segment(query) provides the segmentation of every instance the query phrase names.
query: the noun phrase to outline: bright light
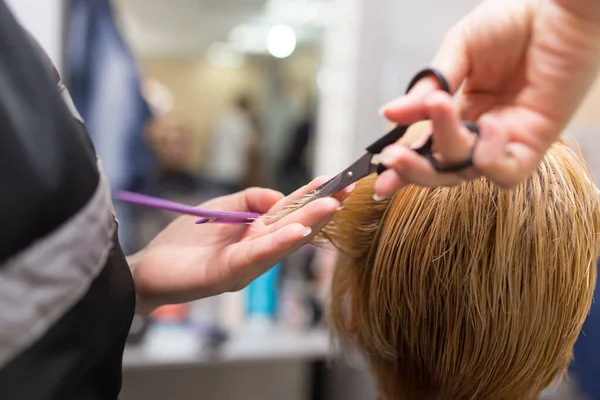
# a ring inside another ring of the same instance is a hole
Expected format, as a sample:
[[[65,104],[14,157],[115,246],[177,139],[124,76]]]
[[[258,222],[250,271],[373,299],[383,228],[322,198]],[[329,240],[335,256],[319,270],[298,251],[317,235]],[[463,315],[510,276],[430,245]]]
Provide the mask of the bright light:
[[[270,54],[277,58],[285,58],[291,55],[294,51],[296,47],[296,35],[293,29],[286,25],[276,25],[270,29],[267,38],[267,47]]]

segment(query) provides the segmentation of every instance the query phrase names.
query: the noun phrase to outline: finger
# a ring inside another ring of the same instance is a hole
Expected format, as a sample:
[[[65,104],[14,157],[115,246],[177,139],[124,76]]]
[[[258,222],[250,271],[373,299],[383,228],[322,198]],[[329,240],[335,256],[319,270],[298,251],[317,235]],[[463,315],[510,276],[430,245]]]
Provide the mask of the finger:
[[[403,125],[407,125],[419,120],[428,119],[428,113],[426,100],[432,93],[440,90],[441,86],[438,80],[433,77],[425,77],[418,82],[410,91],[407,95],[398,98],[384,105],[380,110],[380,114],[396,124]]]
[[[243,241],[238,243],[234,250],[229,256],[229,265],[232,270],[249,267],[254,264],[261,263],[271,258],[285,256],[294,244],[307,237],[312,233],[312,229],[299,223],[293,223],[285,226],[266,235],[255,238],[251,240]]]
[[[306,227],[301,224],[293,224],[285,226],[281,229],[266,235],[250,240],[240,242],[233,246],[230,252],[226,253],[226,260],[219,264],[224,266],[227,270],[220,275],[223,276],[230,276],[237,283],[237,287],[232,290],[240,289],[269,269],[279,260],[284,258],[293,252],[297,243],[310,235],[311,229]],[[222,283],[227,286],[226,282]]]
[[[284,258],[312,240],[333,218],[334,212],[330,212],[323,217],[314,216],[306,220],[313,223],[312,227],[296,222],[290,222],[277,229],[269,229],[269,233],[237,244],[228,256],[227,266],[230,276],[240,276],[239,288],[243,287],[266,271]]]
[[[469,72],[470,67],[466,41],[463,28],[464,23],[461,22],[449,31],[431,63],[431,67],[441,72],[449,83],[451,93],[455,93],[460,87]],[[400,124],[409,124],[419,119],[427,118],[425,100],[429,94],[441,88],[438,81],[433,77],[426,77],[416,84],[409,94],[392,101],[382,107],[380,113],[391,121]]]
[[[383,106],[379,111],[381,115],[398,125],[408,125],[418,120],[427,119],[427,109],[425,103],[425,99],[429,93],[437,89],[431,85],[431,89],[427,92],[411,93],[405,96],[396,99]],[[422,89],[421,83],[416,86]],[[425,79],[430,80],[430,78]]]
[[[280,211],[286,207],[293,204],[298,201],[304,196],[310,193],[329,180],[332,176],[321,176],[314,179],[308,184],[296,190],[296,191],[282,199],[271,208],[270,213],[274,214]]]
[[[437,92],[430,95],[426,102],[433,125],[433,132],[434,148],[442,157],[441,162],[448,164],[454,164],[465,161],[472,154],[475,137],[462,123],[458,108],[453,102],[451,96],[446,93],[441,92]]]
[[[263,227],[264,233],[270,233],[275,231],[286,225],[297,223],[300,223],[305,226],[312,227],[316,226],[324,220],[335,214],[337,210],[341,207],[341,202],[335,198],[327,197],[328,198],[318,199],[313,201],[296,210],[273,224]],[[259,230],[257,233],[262,234]]]
[[[395,170],[391,169],[384,172],[380,175],[376,181],[374,188],[375,195],[374,196],[374,200],[378,201],[383,199],[393,194],[397,190],[407,185],[406,183]]]
[[[241,192],[242,200],[246,207],[245,209],[252,212],[265,213],[276,204],[276,203],[284,198],[283,194],[275,190],[259,188],[250,188]]]
[[[455,173],[438,173],[433,167],[428,160],[415,152],[405,147],[397,145],[391,145],[384,150],[385,154],[382,151],[382,163],[387,167],[394,170],[405,184],[411,183],[423,186],[452,186],[460,184],[464,179],[459,175]],[[389,184],[389,178],[384,178],[380,185],[384,185]],[[375,192],[379,195],[383,195],[383,193]],[[385,186],[388,190],[391,186]],[[379,176],[378,181],[382,178]]]
[[[213,199],[202,204],[201,207],[205,209],[218,209],[226,211],[247,211],[263,213],[269,210],[275,204],[279,201],[284,198],[283,194],[275,190],[260,188],[251,188],[239,192]]]
[[[508,130],[504,127],[499,119],[491,115],[485,115],[479,122],[481,133],[481,137],[477,144],[474,153],[474,163],[478,170],[500,186],[506,188],[511,188],[515,186],[524,179],[535,169],[541,158],[543,153],[525,144],[517,142],[509,142],[508,134]]]
[[[450,85],[451,93],[455,93],[459,89],[469,72],[470,68],[470,63],[468,54],[467,41],[464,28],[465,22],[461,21],[448,31],[431,64],[431,66],[442,73]]]
[[[354,183],[339,192],[331,196],[341,202],[343,202],[353,190],[355,188],[356,184]]]

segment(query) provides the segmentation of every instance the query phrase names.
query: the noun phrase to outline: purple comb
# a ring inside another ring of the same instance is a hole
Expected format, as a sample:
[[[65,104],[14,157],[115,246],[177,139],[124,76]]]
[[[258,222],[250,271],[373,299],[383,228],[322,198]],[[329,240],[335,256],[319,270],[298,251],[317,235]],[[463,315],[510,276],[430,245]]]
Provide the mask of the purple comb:
[[[197,224],[210,223],[251,223],[262,215],[258,213],[248,212],[233,212],[209,210],[199,209],[195,207],[162,199],[127,191],[119,191],[115,197],[118,200],[125,202],[143,206],[196,216],[202,218],[195,223]]]

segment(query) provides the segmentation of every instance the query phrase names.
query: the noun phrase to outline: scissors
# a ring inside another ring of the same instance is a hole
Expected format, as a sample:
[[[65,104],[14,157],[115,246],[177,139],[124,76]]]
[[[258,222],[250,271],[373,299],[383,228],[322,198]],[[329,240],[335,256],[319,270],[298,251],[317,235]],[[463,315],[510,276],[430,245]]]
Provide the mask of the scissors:
[[[367,148],[365,154],[343,171],[316,189],[312,194],[311,199],[314,200],[331,196],[339,192],[353,183],[365,177],[374,173],[380,174],[388,168],[378,162],[376,157],[385,147],[398,141],[407,131],[410,125],[398,126],[394,128]],[[444,173],[460,171],[471,167],[473,163],[473,157],[472,153],[466,160],[460,163],[448,166],[441,165],[434,157],[432,152],[433,140],[432,135],[422,146],[412,149],[427,159],[436,171]],[[422,79],[426,77],[431,76],[435,78],[445,92],[450,93],[450,87],[444,76],[438,71],[430,67],[419,72],[411,81],[406,92],[407,93]],[[466,121],[462,121],[463,125],[473,133],[479,136],[479,129],[477,125],[471,122]]]
[[[119,191],[115,197],[118,200],[129,203],[153,208],[171,211],[178,213],[201,217],[201,219],[197,220],[196,224],[212,223],[233,224],[248,224],[259,218],[261,214],[250,212],[232,212],[209,210],[199,209],[195,207],[154,197],[127,191]]]

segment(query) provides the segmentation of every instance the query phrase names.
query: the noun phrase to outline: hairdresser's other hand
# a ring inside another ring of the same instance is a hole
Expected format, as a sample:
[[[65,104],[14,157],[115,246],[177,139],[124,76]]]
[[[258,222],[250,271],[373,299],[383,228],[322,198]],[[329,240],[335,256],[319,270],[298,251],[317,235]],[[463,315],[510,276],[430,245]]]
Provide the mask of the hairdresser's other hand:
[[[251,225],[221,224],[195,224],[197,218],[188,216],[179,217],[164,230],[142,251],[128,258],[133,272],[137,297],[137,313],[147,313],[161,305],[185,302],[226,292],[240,290],[292,252],[308,242],[329,222],[348,193],[348,189],[334,197],[316,200],[271,225],[266,225],[260,218]],[[228,211],[248,211],[262,213],[274,213],[321,185],[326,178],[318,178],[305,187],[285,198],[278,192],[268,189],[254,188],[212,200],[201,205],[201,208]]]
[[[482,134],[474,153],[474,168],[459,174],[438,174],[424,158],[396,145],[387,147],[382,154],[385,164],[393,169],[382,174],[376,185],[376,193],[380,196],[390,195],[395,189],[410,183],[428,186],[455,185],[483,174],[503,187],[514,187],[533,172],[548,149],[571,119],[595,79],[599,65],[600,41],[600,1],[578,0],[486,0],[449,31],[431,65],[445,75],[454,91],[465,84],[454,100],[440,90],[432,78],[424,79],[406,96],[393,101],[383,108],[383,114],[393,122],[405,125],[420,119],[432,119],[434,126],[434,142],[441,161],[451,163],[463,161],[471,152],[474,136],[460,126],[460,119],[478,121]]]

